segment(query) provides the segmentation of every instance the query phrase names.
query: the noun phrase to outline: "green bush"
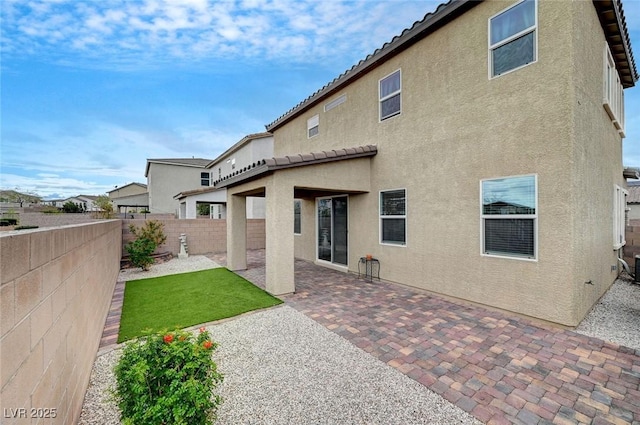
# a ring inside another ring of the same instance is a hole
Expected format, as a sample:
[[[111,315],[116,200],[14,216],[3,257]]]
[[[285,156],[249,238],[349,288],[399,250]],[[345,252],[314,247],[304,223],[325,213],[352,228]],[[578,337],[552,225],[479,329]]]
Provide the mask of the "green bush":
[[[129,225],[129,231],[139,239],[148,239],[152,241],[156,244],[156,247],[163,244],[167,238],[164,232],[164,224],[156,220],[147,220],[144,225],[138,228],[132,224]]]
[[[134,266],[139,267],[143,270],[148,270],[151,264],[155,261],[152,255],[156,248],[156,244],[152,240],[145,238],[139,238],[126,245],[126,251],[128,252],[131,262]]]
[[[116,387],[114,394],[121,411],[122,423],[126,425],[139,424],[151,425],[170,424],[184,424],[189,425],[212,424],[217,410],[222,401],[221,397],[212,392],[223,379],[212,359],[212,352],[217,348],[217,344],[211,341],[208,332],[202,328],[196,338],[192,333],[181,331],[165,332],[150,335],[129,343],[125,347],[121,358],[115,367]]]
[[[19,230],[34,229],[40,227],[36,225],[22,225],[14,228],[14,230]]]

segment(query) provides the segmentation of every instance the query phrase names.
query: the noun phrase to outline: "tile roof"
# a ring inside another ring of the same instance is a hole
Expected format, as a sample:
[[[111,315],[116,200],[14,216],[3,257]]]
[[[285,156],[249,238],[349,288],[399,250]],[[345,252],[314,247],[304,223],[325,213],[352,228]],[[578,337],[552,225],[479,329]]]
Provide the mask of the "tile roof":
[[[245,167],[219,179],[214,182],[215,188],[220,188],[230,186],[257,178],[269,173],[282,169],[298,167],[358,158],[365,157],[370,157],[377,154],[377,145],[365,145],[356,147],[317,152],[305,154],[298,154],[264,159]]]
[[[451,0],[439,5],[434,12],[427,13],[422,20],[414,22],[412,27],[408,28],[368,56],[291,109],[271,123],[265,126],[267,130],[271,132],[302,113],[310,107],[332,95],[371,70],[423,39],[436,30],[464,13],[481,2],[472,0]],[[625,88],[634,86],[639,77],[632,52],[627,26],[622,7],[622,0],[592,0],[594,4],[621,77],[622,83]]]

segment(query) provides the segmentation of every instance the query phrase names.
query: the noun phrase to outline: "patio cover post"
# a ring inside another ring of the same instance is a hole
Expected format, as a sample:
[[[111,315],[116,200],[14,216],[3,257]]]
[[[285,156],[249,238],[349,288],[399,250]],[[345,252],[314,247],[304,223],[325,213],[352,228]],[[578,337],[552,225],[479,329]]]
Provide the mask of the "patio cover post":
[[[285,177],[286,173],[275,173],[266,187],[266,290],[273,295],[280,295],[295,292],[294,269],[294,187]]]
[[[247,224],[246,213],[246,197],[243,195],[237,195],[227,194],[227,204],[228,208],[227,215],[227,267],[231,270],[245,270],[247,267],[246,252],[246,228]]]

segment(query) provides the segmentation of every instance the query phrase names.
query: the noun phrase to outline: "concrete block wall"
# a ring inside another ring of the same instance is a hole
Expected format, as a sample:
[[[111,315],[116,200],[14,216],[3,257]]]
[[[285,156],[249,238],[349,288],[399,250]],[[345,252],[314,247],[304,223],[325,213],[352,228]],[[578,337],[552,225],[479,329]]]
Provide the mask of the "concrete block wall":
[[[164,223],[164,232],[167,237],[166,243],[157,248],[157,252],[170,252],[177,256],[180,250],[180,243],[179,238],[182,233],[186,234],[189,253],[194,255],[212,253],[226,252],[227,248],[226,233],[226,220],[220,219],[207,219],[164,219],[156,220]],[[265,249],[265,219],[248,219],[247,224],[247,249]],[[145,224],[145,219],[128,219],[123,221],[123,253],[126,253],[125,245],[136,238],[129,231],[129,224],[139,227]]]
[[[635,256],[640,254],[640,220],[629,220],[629,223],[626,227],[626,231],[625,236],[626,240],[626,244],[623,249],[624,254],[623,258],[631,268],[631,271],[635,273]]]
[[[0,371],[0,398],[2,406],[1,424],[71,424],[77,422],[119,271],[122,231],[119,219],[99,222],[4,233],[0,234],[0,300],[1,304]]]

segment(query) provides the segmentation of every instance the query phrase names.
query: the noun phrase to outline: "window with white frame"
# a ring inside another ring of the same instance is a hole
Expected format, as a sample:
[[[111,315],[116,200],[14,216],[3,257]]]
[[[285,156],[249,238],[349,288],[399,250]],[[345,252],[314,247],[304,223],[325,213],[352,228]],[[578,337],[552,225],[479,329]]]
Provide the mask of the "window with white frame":
[[[308,138],[311,138],[319,134],[319,115],[315,115],[307,120],[307,130]]]
[[[523,0],[489,19],[489,58],[490,76],[495,77],[537,61],[536,33],[537,23],[537,0]]]
[[[380,121],[381,121],[394,116],[400,114],[401,110],[401,71],[397,70],[379,81],[379,101]]]
[[[201,186],[210,186],[210,173],[208,172],[201,172]]]
[[[406,245],[406,189],[395,189],[397,190],[380,191],[380,243],[385,244]]]
[[[294,200],[294,234],[301,234],[301,200]]]
[[[614,187],[614,209],[613,214],[614,224],[613,233],[614,239],[613,241],[614,249],[619,249],[626,244],[625,234],[626,218],[626,198],[629,192],[616,184]]]
[[[515,257],[531,259],[536,259],[537,243],[537,177],[532,175],[481,180],[481,190],[482,254],[489,255]]]
[[[604,68],[603,105],[616,128],[624,137],[624,98],[623,87],[611,53],[607,44],[605,42],[604,57]]]

